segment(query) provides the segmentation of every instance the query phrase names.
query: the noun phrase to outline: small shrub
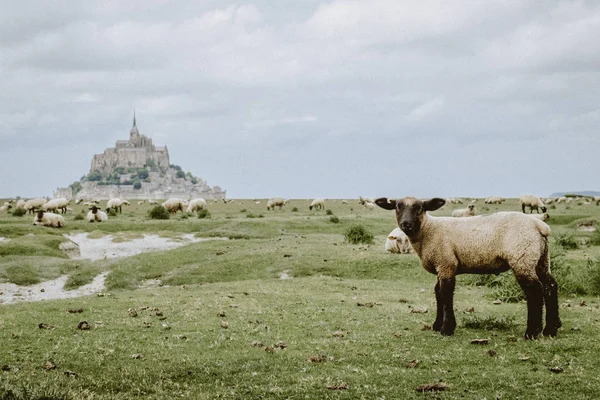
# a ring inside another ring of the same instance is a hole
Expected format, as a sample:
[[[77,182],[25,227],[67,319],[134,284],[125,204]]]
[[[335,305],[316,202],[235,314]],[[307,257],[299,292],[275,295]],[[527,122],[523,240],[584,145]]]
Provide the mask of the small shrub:
[[[246,213],[247,211],[247,209],[245,208],[239,211],[242,213]]]
[[[555,237],[555,242],[561,247],[566,250],[570,250],[577,249],[579,246],[573,235],[568,233],[569,232],[566,232],[562,233],[558,233]]]
[[[187,220],[189,218],[188,214],[183,213],[179,218],[181,220]]]
[[[167,219],[171,218],[169,213],[164,207],[160,205],[156,205],[155,207],[151,208],[148,212],[148,217],[151,219]]]
[[[117,212],[114,208],[110,208],[107,214],[107,215],[111,217],[117,217]]]
[[[468,329],[485,330],[509,330],[513,329],[516,325],[513,317],[503,317],[499,318],[494,316],[483,317],[473,316],[467,316],[463,321],[463,326]]]
[[[298,212],[299,211],[297,207],[293,207],[291,211],[294,212]]]
[[[208,209],[204,208],[201,208],[197,213],[197,217],[200,219],[210,218],[211,216],[211,214]]]
[[[326,211],[326,215],[333,215],[333,211],[331,209],[327,209]]]
[[[590,239],[589,243],[592,245],[596,246],[600,246],[600,229],[597,227],[595,231],[593,233]]]
[[[330,217],[329,221],[332,223],[339,223],[340,221],[340,219],[336,216],[334,215]]]
[[[16,208],[13,212],[12,215],[16,217],[21,217],[25,215],[26,214],[26,210],[24,208],[18,207],[20,208]]]
[[[261,214],[255,214],[251,212],[246,215],[247,218],[261,218],[264,216]]]
[[[362,243],[367,244],[374,244],[374,235],[370,232],[363,226],[359,224],[355,224],[347,229],[344,235],[346,241],[352,244],[358,244]]]
[[[553,204],[548,207],[550,209],[556,209],[556,206]]]
[[[77,214],[74,216],[74,220],[84,220],[84,218],[83,214]]]

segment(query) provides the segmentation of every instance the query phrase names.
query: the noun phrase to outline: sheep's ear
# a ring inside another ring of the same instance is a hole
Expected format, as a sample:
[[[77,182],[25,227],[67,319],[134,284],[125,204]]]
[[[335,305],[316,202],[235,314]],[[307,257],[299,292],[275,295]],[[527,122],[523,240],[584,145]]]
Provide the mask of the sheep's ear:
[[[432,199],[424,201],[423,204],[424,210],[429,211],[434,211],[442,207],[446,202],[444,199],[440,198],[432,198]]]
[[[396,199],[390,199],[383,197],[384,198],[379,198],[375,200],[375,204],[376,204],[380,207],[387,210],[394,210],[396,209],[397,201]]]

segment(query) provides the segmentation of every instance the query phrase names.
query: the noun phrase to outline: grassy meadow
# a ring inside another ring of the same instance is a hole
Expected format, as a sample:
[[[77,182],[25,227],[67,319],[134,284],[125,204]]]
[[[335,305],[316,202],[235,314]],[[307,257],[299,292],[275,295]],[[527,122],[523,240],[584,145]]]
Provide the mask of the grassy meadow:
[[[70,299],[0,305],[0,399],[218,399],[401,399],[424,398],[453,399],[497,399],[598,398],[600,359],[600,235],[579,226],[600,219],[600,207],[579,201],[550,207],[552,271],[560,286],[560,309],[563,325],[555,339],[523,340],[527,309],[512,275],[458,277],[455,305],[458,326],[454,337],[443,337],[429,328],[435,318],[434,277],[422,270],[416,256],[387,254],[384,250],[385,237],[396,226],[394,213],[379,209],[368,211],[355,200],[326,202],[326,210],[309,211],[310,200],[291,200],[282,210],[266,211],[266,199],[208,203],[208,217],[176,215],[167,220],[148,219],[149,204],[125,206],[122,213],[99,225],[80,219],[88,209],[74,204],[63,229],[32,226],[33,216],[0,215],[0,247],[0,282],[29,286],[66,275],[69,290],[85,285],[101,272],[108,272],[104,294]],[[149,233],[171,238],[185,232],[199,237],[222,237],[230,240],[203,241],[161,252],[148,252],[126,258],[93,261],[69,259],[59,248],[65,234],[89,232],[92,237],[114,236],[114,241],[127,241]],[[343,239],[347,228],[359,223],[374,235],[374,244],[349,244]],[[481,199],[475,204],[480,214],[519,209],[518,200],[511,199],[501,205],[485,205]],[[447,215],[467,205],[447,205],[433,215]],[[473,339],[487,339],[486,344],[471,344]]]

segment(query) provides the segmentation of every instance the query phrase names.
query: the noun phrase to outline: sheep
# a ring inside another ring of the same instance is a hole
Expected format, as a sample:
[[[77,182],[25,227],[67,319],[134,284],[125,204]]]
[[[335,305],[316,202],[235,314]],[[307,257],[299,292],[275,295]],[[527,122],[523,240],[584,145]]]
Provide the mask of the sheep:
[[[92,205],[88,213],[86,219],[90,222],[104,222],[108,220],[108,218],[107,214],[98,207],[96,205]]]
[[[597,207],[600,203],[600,196],[594,196],[592,201],[596,203],[596,205]]]
[[[174,214],[178,211],[184,212],[184,208],[187,206],[187,203],[183,200],[179,198],[171,198],[162,203],[163,207],[172,214]]]
[[[67,207],[70,203],[70,201],[65,198],[56,198],[58,199],[54,199],[50,200],[44,204],[41,208],[45,211],[52,211],[57,212],[59,209],[61,212],[61,214],[65,214],[67,211]]]
[[[324,209],[325,205],[324,206],[325,200],[322,198],[315,198],[311,203],[310,207],[309,205],[309,210],[312,210],[313,208],[318,209]]]
[[[287,204],[289,200],[281,198],[282,197],[276,197],[269,199],[267,203],[267,210],[274,210],[275,206],[278,206],[280,210],[281,210],[283,206]]]
[[[111,198],[107,203],[106,207],[106,211],[107,213],[112,209],[116,212],[122,213],[122,206],[125,205],[130,205],[130,204],[127,200],[123,200],[119,198]]]
[[[36,198],[28,200],[24,203],[23,207],[27,212],[32,214],[36,212],[39,208],[47,202],[47,200],[42,198]]]
[[[544,214],[529,214],[530,217],[536,218],[540,220],[545,221],[549,219],[550,217],[548,213],[546,212],[542,213]]]
[[[363,204],[366,209],[370,211],[376,208],[376,205],[374,203],[368,202],[366,202]]]
[[[563,203],[565,203],[567,199],[565,196],[560,196],[562,197],[558,197],[555,202],[558,204]]]
[[[525,213],[525,207],[529,207],[531,214],[534,208],[538,214],[540,208],[543,214],[547,210],[543,202],[537,197],[533,195],[522,195],[519,199],[521,204],[522,212]]]
[[[505,200],[504,198],[497,196],[488,196],[484,201],[485,204],[502,204]]]
[[[453,216],[451,217],[468,217],[475,216],[475,207],[472,203],[466,208],[453,210],[451,215]]]
[[[370,198],[363,198],[361,195],[359,198],[359,204],[363,205],[367,210],[371,210],[375,209],[374,199]]]
[[[9,204],[4,204],[6,205],[0,206],[0,212],[6,212],[4,211],[9,212],[7,211],[13,207]]]
[[[395,253],[408,254],[413,252],[413,250],[408,239],[407,235],[398,227],[389,234],[386,240],[385,245],[385,250],[391,253]]]
[[[83,198],[78,198],[80,199],[76,199],[75,203],[76,205],[80,205],[84,200]]]
[[[26,202],[25,200],[21,199],[19,199],[16,204],[15,208],[24,208],[24,206]]]
[[[377,205],[388,210],[395,210],[398,225],[407,236],[425,271],[438,275],[435,290],[437,312],[433,329],[444,335],[454,335],[456,323],[453,307],[453,297],[456,275],[465,273],[486,274],[498,274],[511,269],[527,298],[528,318],[525,339],[535,339],[541,332],[545,336],[556,336],[558,328],[562,325],[559,317],[558,298],[558,286],[549,269],[548,237],[552,231],[546,223],[518,212],[502,212],[489,215],[466,218],[437,217],[428,215],[427,211],[434,211],[445,205],[445,200],[438,198],[419,200],[413,197],[406,197],[399,200],[380,198],[375,201]],[[542,318],[544,303],[546,310],[546,325],[542,331]]]
[[[341,203],[344,204],[348,204],[348,201],[346,200],[342,200]]]
[[[207,204],[204,198],[198,198],[191,200],[188,205],[186,212],[189,213],[193,213],[193,212],[201,210],[207,207]]]
[[[149,200],[149,205],[157,205],[159,202],[156,200]]]
[[[141,205],[145,204],[145,200],[142,200],[137,202],[138,205]]]
[[[40,225],[49,227],[53,227],[60,228],[65,226],[65,220],[61,215],[49,212],[46,212],[40,209],[34,217],[33,225]]]

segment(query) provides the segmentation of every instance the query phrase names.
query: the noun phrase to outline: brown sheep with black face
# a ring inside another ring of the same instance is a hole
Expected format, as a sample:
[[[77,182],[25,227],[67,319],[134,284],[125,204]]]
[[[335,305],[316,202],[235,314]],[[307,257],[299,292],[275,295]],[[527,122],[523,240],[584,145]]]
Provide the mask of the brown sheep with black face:
[[[444,199],[419,200],[413,197],[406,197],[399,200],[380,198],[375,203],[386,210],[395,210],[398,225],[407,236],[424,269],[438,277],[435,292],[438,313],[432,328],[444,335],[453,335],[456,327],[456,322],[453,307],[453,299],[456,275],[465,273],[480,274],[496,274],[511,270],[527,296],[528,318],[525,339],[532,339],[542,333],[546,336],[555,336],[561,325],[558,306],[558,286],[549,269],[548,237],[551,232],[549,226],[540,220],[518,212],[502,212],[489,215],[466,218],[438,217],[429,215],[427,211],[434,211],[446,204]],[[544,304],[546,309],[546,325],[542,331],[542,319]]]

